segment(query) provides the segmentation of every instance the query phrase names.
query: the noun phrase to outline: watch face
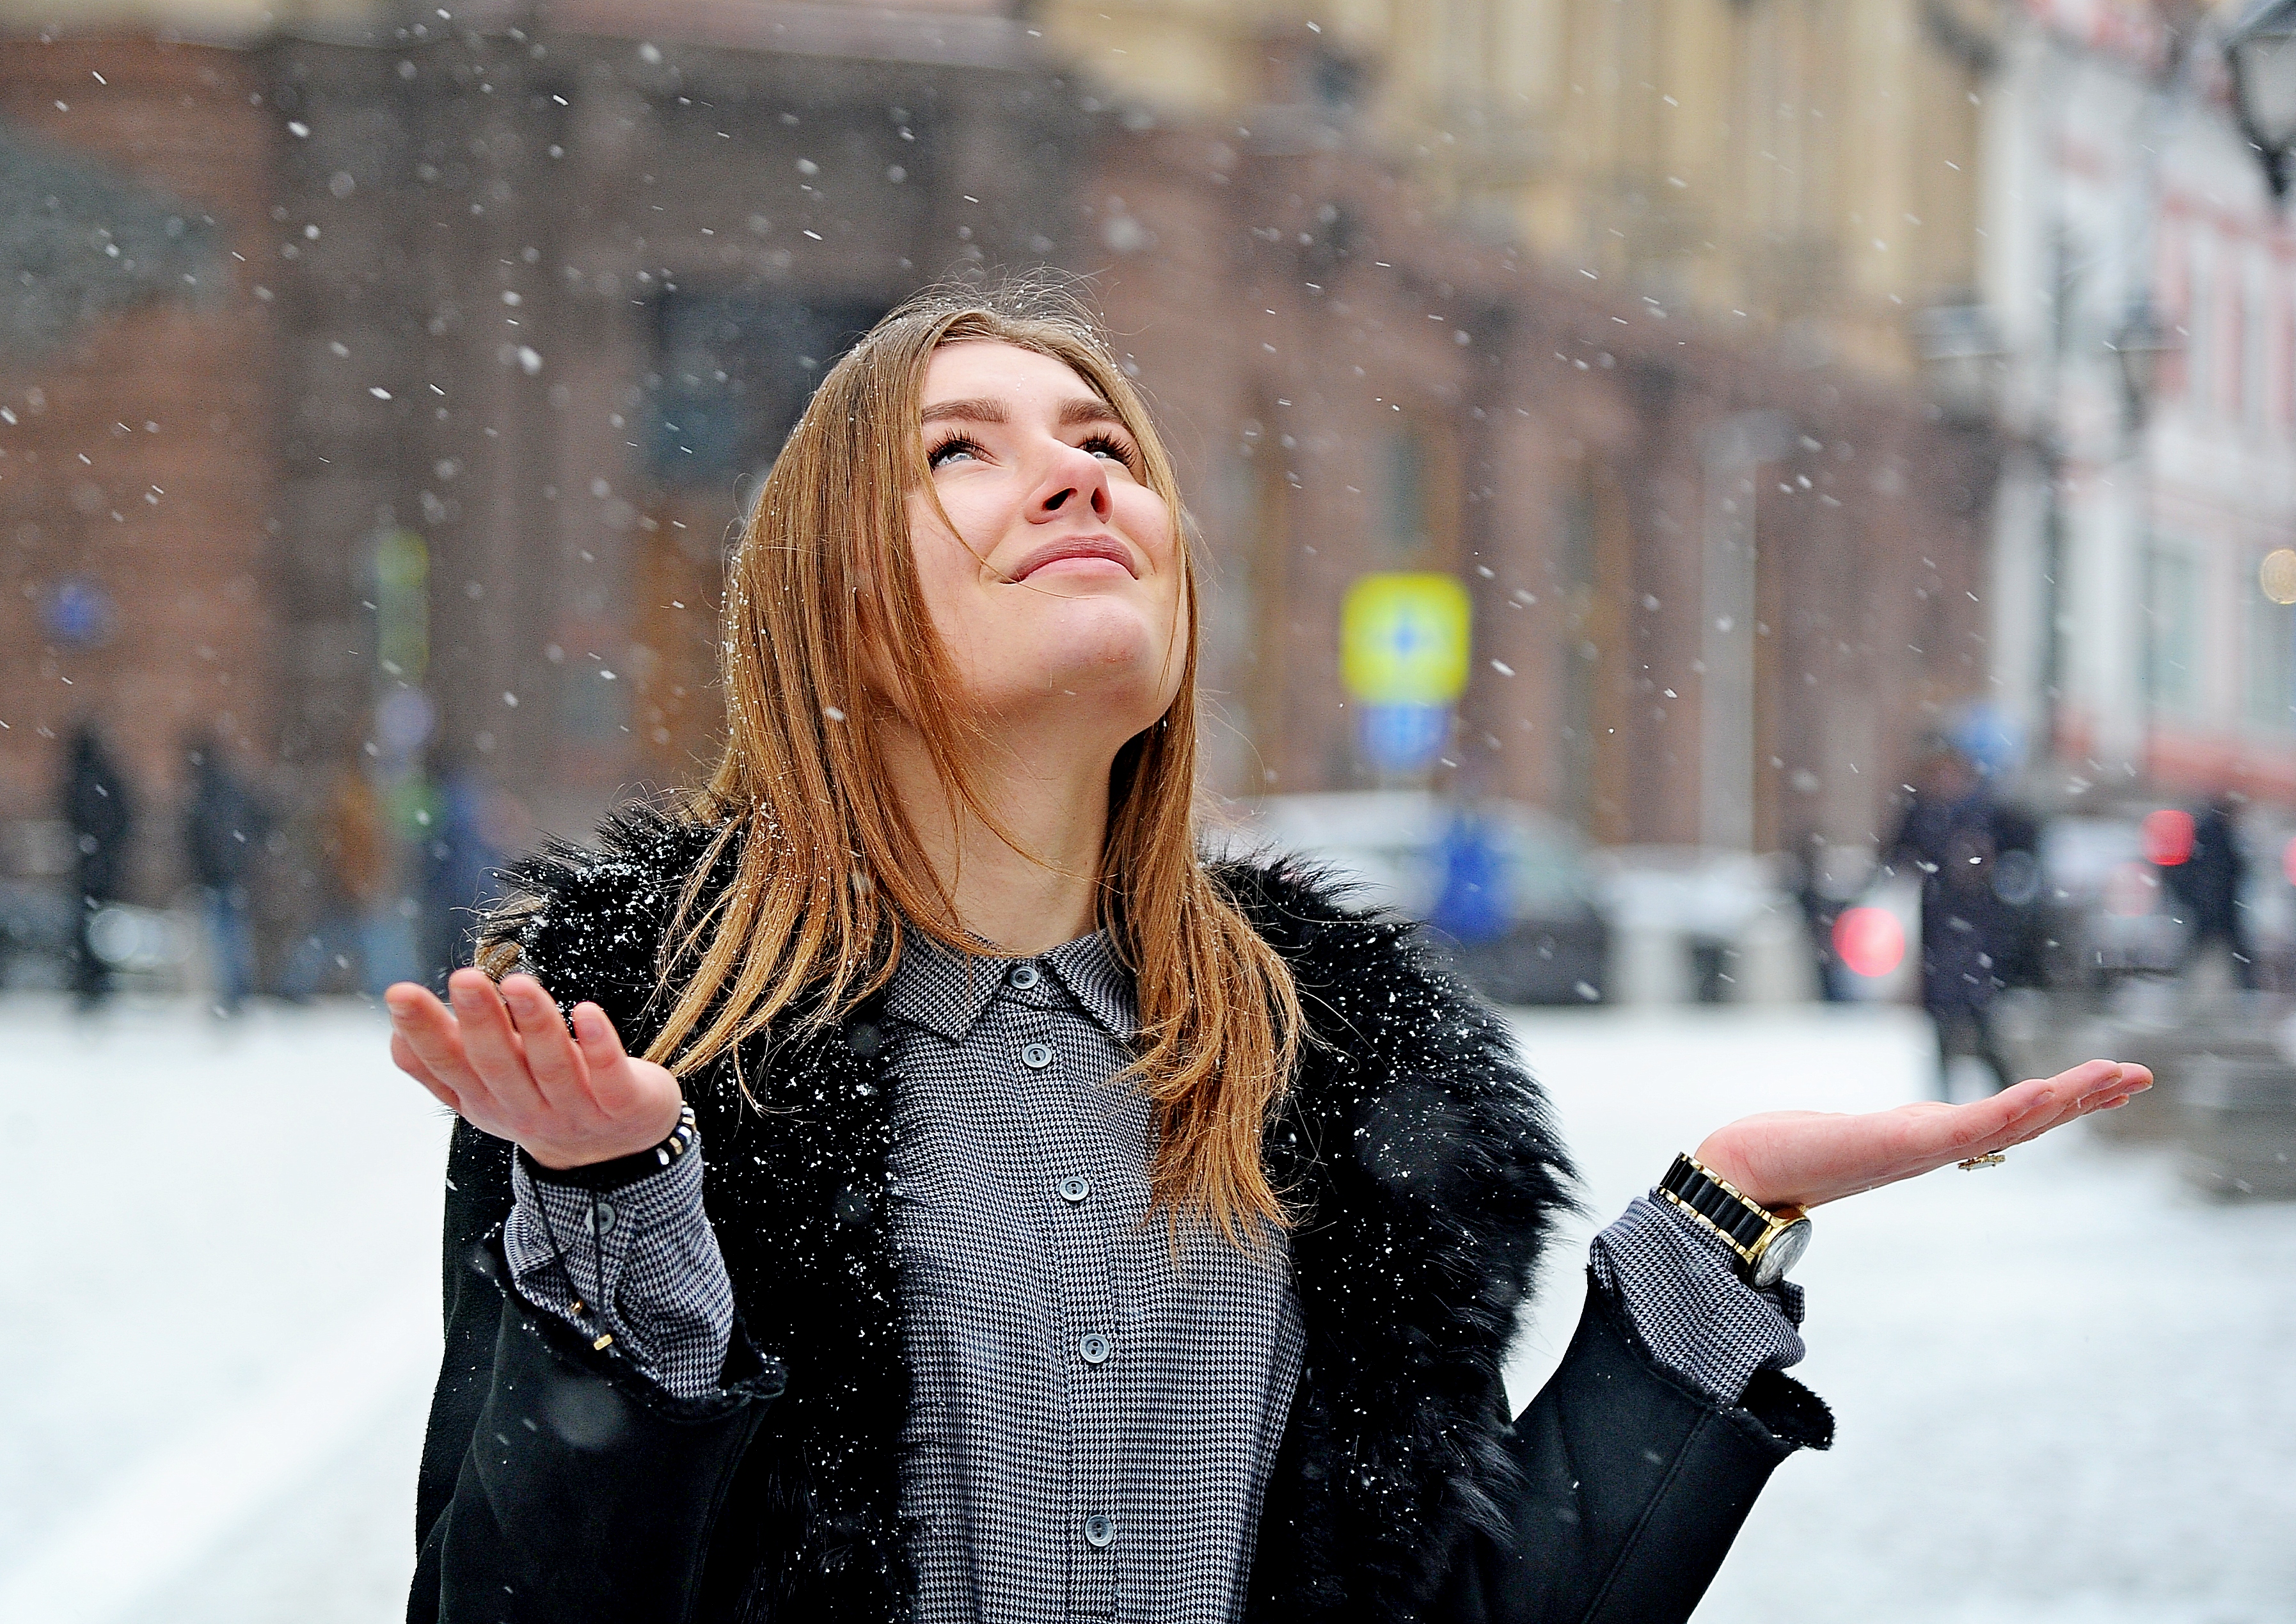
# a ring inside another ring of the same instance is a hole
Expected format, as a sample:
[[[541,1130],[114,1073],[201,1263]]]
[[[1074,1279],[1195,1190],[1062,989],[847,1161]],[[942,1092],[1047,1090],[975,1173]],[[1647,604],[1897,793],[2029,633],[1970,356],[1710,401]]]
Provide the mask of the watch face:
[[[1763,1251],[1753,1270],[1752,1284],[1759,1287],[1767,1287],[1784,1276],[1800,1260],[1807,1250],[1811,1235],[1811,1222],[1807,1218],[1797,1220],[1778,1233]]]

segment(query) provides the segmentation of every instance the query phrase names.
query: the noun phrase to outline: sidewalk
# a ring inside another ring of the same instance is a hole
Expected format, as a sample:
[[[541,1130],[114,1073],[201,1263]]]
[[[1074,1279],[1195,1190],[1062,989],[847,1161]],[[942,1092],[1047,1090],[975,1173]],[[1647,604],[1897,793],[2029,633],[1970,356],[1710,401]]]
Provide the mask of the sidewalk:
[[[380,1014],[354,1005],[256,1012],[228,1029],[178,1005],[122,1007],[83,1025],[59,1002],[0,1002],[0,1175],[15,1226],[0,1256],[0,1296],[15,1312],[0,1375],[0,1619],[29,1624],[383,1624],[402,1615],[422,1421],[438,1353],[436,1232],[446,1121],[387,1062]],[[2296,1618],[2296,1207],[2212,1208],[2183,1193],[2160,1156],[2109,1151],[2074,1128],[1980,1174],[1948,1170],[1821,1212],[1801,1278],[1809,1291],[1808,1380],[1838,1411],[1841,1444],[1782,1467],[1700,1615],[1702,1624],[2279,1624]],[[1525,1013],[1516,1023],[1587,1173],[1590,1218],[1572,1228],[1510,1374],[1521,1399],[1541,1381],[1576,1321],[1585,1239],[1710,1127],[1754,1109],[1875,1109],[1925,1091],[1927,1033],[1899,1010]]]

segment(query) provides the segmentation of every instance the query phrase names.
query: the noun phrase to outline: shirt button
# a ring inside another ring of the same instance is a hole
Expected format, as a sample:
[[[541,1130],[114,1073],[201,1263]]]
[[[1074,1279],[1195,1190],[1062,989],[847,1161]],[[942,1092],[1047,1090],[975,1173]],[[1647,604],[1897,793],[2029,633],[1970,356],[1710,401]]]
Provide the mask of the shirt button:
[[[1036,965],[1027,963],[1021,963],[1013,967],[1008,975],[1010,984],[1019,989],[1026,990],[1035,988],[1041,980],[1041,973]]]
[[[1086,1519],[1084,1524],[1085,1537],[1095,1548],[1104,1548],[1111,1544],[1115,1536],[1113,1521],[1105,1515],[1095,1514]]]
[[[1081,1202],[1089,1194],[1091,1187],[1088,1180],[1079,1176],[1072,1176],[1062,1180],[1057,1186],[1058,1192],[1063,1199],[1072,1203]]]
[[[1032,1042],[1022,1048],[1021,1055],[1023,1064],[1032,1070],[1042,1070],[1050,1064],[1053,1058],[1052,1051],[1048,1046],[1040,1042]]]
[[[590,1226],[594,1233],[603,1233],[611,1229],[617,1216],[614,1207],[609,1202],[598,1201],[594,1203],[590,1214]]]
[[[1079,1354],[1088,1365],[1097,1366],[1107,1360],[1112,1350],[1112,1345],[1109,1338],[1099,1333],[1091,1333],[1083,1338],[1078,1346]]]

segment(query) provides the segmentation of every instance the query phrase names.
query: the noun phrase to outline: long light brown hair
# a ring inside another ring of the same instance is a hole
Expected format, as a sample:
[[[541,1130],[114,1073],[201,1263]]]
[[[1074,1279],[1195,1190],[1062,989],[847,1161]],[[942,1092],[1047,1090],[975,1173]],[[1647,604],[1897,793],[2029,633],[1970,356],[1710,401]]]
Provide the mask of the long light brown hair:
[[[1299,1001],[1286,964],[1245,919],[1200,857],[1196,771],[1197,581],[1174,470],[1144,403],[1089,316],[1062,291],[1028,287],[930,291],[895,309],[828,372],[767,478],[729,565],[720,644],[728,728],[722,757],[688,815],[724,824],[718,845],[688,885],[663,959],[667,1021],[645,1053],[685,1076],[726,1056],[785,1014],[819,1025],[837,1020],[892,976],[905,929],[975,954],[909,819],[889,791],[879,725],[894,706],[923,739],[947,794],[1001,836],[1002,826],[974,791],[972,762],[988,737],[986,718],[966,712],[922,595],[912,553],[906,496],[930,481],[919,418],[924,371],[938,347],[967,340],[997,340],[1059,359],[1109,406],[1141,450],[1141,477],[1172,514],[1185,620],[1175,628],[1178,692],[1162,718],[1123,745],[1114,762],[1095,915],[1135,979],[1141,1027],[1129,1074],[1152,1102],[1159,1130],[1150,1185],[1158,1210],[1209,1219],[1237,1242],[1287,1217],[1260,1160],[1263,1130],[1289,1079],[1301,1030]],[[731,851],[732,882],[713,890],[702,880]]]

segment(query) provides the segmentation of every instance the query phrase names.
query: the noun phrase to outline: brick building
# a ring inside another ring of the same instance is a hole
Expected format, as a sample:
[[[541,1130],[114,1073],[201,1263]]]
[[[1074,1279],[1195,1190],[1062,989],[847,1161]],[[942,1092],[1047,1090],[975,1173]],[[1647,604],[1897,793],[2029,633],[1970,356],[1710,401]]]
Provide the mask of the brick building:
[[[1568,814],[1600,841],[1867,841],[1915,733],[1986,682],[1975,592],[1994,449],[1886,382],[1767,358],[1726,342],[1702,316],[1450,231],[1321,107],[1268,107],[1254,127],[1171,120],[1074,78],[1021,21],[956,4],[901,15],[838,6],[584,4],[507,12],[480,28],[399,21],[221,48],[110,37],[0,44],[1,137],[87,173],[72,232],[141,230],[133,299],[80,294],[59,335],[0,354],[5,645],[0,659],[0,823],[26,830],[47,810],[57,732],[84,712],[105,716],[155,787],[172,783],[178,731],[222,723],[291,804],[332,765],[483,770],[546,826],[576,831],[622,786],[688,779],[713,730],[714,601],[726,529],[820,369],[843,340],[919,283],[956,267],[1054,265],[1080,272],[1162,411],[1216,575],[1209,625],[1213,781],[1230,793],[1364,783],[1337,675],[1338,603],[1363,571],[1419,565],[1457,572],[1474,593],[1477,660],[1457,742],[1479,782]]]

